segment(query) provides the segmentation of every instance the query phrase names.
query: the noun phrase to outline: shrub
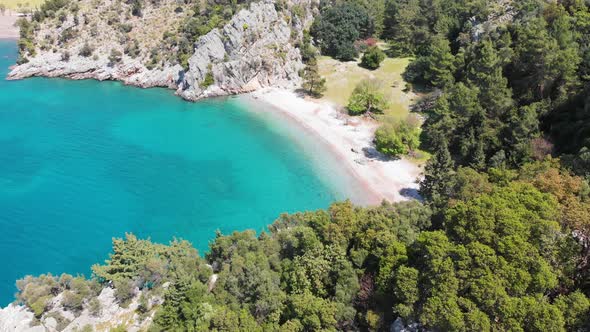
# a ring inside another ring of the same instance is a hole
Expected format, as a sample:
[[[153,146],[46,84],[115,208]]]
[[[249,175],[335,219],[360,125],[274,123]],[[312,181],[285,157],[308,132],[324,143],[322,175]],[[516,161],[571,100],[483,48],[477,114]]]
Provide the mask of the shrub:
[[[409,152],[418,148],[419,144],[420,129],[418,123],[418,121],[414,118],[409,117],[402,121],[395,121],[386,123],[377,130],[375,134],[375,143],[377,150],[386,155],[394,157],[407,154]]]
[[[362,80],[355,88],[351,96],[347,107],[350,115],[359,115],[367,112],[374,113],[381,113],[389,107],[389,102],[382,90],[382,83],[377,80]]]
[[[109,60],[110,64],[114,64],[118,63],[122,60],[122,56],[123,54],[119,51],[115,49],[111,49],[110,55],[109,56]]]
[[[305,8],[300,4],[296,4],[298,5],[294,5],[291,9],[292,15],[296,17],[301,20],[305,15]]]
[[[377,46],[372,46],[367,49],[362,58],[361,62],[361,66],[368,69],[374,70],[378,68],[385,59],[386,57],[385,53]]]
[[[122,307],[126,307],[131,299],[135,296],[134,283],[130,280],[115,281],[115,291],[114,295],[116,299]]]
[[[62,23],[64,23],[67,19],[67,14],[64,12],[60,12],[60,14],[58,16],[58,20]]]
[[[131,11],[132,15],[138,17],[142,17],[142,4],[140,0],[132,0],[130,1],[131,5]]]
[[[47,295],[39,298],[34,302],[30,304],[29,303],[29,307],[33,312],[35,316],[35,317],[40,318],[47,309],[48,304],[52,297],[52,296]]]
[[[102,309],[100,301],[96,298],[92,298],[89,302],[89,306],[88,308],[91,315],[96,316],[100,315]]]
[[[63,53],[62,52],[61,59],[62,61],[67,62],[69,61],[71,56],[69,52],[67,51]]]
[[[46,310],[52,297],[60,292],[61,288],[55,277],[49,274],[47,275],[42,275],[36,278],[34,277],[28,276],[23,279],[17,281],[17,287],[20,291],[17,295],[17,301],[26,305],[33,311],[36,317],[40,317]]]
[[[72,311],[81,311],[83,308],[83,301],[84,299],[81,294],[78,294],[73,292],[69,290],[67,290],[63,292],[62,306],[67,310]]]
[[[135,58],[139,56],[141,52],[139,44],[140,43],[136,40],[132,40],[134,41],[129,41],[126,45],[124,49],[124,53],[128,55],[132,58]]]
[[[161,57],[158,48],[153,48],[150,52],[150,61],[144,66],[150,70],[154,69],[160,63],[161,59]]]
[[[119,30],[124,33],[128,33],[132,31],[133,27],[131,24],[129,24],[121,23],[119,26]]]
[[[70,40],[71,40],[76,37],[77,33],[77,30],[72,28],[67,29],[63,30],[59,37],[59,42],[61,43],[65,43]]]
[[[147,313],[150,309],[149,303],[145,293],[142,292],[141,296],[140,296],[138,305],[137,310],[139,313],[143,314]]]
[[[80,56],[86,57],[90,57],[94,51],[94,48],[87,43],[89,42],[86,42],[80,50],[79,53]]]
[[[201,81],[200,87],[203,89],[207,89],[207,88],[215,83],[215,80],[212,72],[212,68],[211,64],[209,64],[208,71],[204,79],[202,83]]]

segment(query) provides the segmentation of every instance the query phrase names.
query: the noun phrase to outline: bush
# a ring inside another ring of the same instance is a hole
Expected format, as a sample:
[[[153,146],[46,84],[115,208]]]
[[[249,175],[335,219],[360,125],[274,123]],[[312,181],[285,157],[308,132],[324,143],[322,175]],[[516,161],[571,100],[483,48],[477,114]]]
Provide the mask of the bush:
[[[115,281],[115,291],[114,295],[116,299],[122,307],[126,307],[131,299],[135,296],[135,286],[131,280],[123,280],[121,281]]]
[[[49,302],[52,298],[52,296],[47,295],[49,296],[45,296],[41,297],[34,302],[28,305],[29,307],[33,312],[35,316],[35,317],[40,318],[47,309]]]
[[[28,276],[23,279],[17,281],[17,287],[20,291],[17,295],[17,301],[26,305],[33,311],[36,317],[40,317],[46,310],[52,297],[60,292],[61,288],[55,277],[49,274],[47,275],[42,275],[36,278],[34,277]]]
[[[400,155],[404,155],[418,148],[420,131],[418,119],[409,117],[403,121],[395,121],[386,123],[377,130],[375,134],[375,143],[377,150],[386,155],[394,157],[399,157]]]
[[[121,23],[119,26],[119,30],[124,33],[128,33],[132,31],[133,27],[131,24],[129,24]]]
[[[63,53],[62,52],[61,59],[62,61],[67,62],[69,61],[71,56],[69,52],[67,51]]]
[[[79,53],[80,56],[86,57],[90,57],[94,51],[94,48],[87,43],[89,42],[86,42],[80,50]]]
[[[140,296],[138,305],[137,310],[139,313],[143,314],[147,313],[150,309],[150,307],[149,302],[146,295],[142,292],[141,296]]]
[[[362,58],[361,62],[361,66],[368,69],[374,70],[380,67],[380,64],[385,60],[386,56],[384,52],[380,48],[376,46],[372,46],[367,49]]]
[[[91,315],[96,316],[100,315],[101,311],[102,311],[102,307],[100,301],[96,298],[94,298],[89,301],[89,308],[88,308]]]
[[[347,107],[350,115],[359,115],[367,112],[374,113],[381,113],[390,106],[389,105],[388,99],[382,91],[382,83],[377,80],[362,80],[355,88],[351,96]]]
[[[59,42],[63,44],[64,43],[68,42],[70,40],[74,39],[77,35],[78,30],[71,28],[63,30],[59,37]]]
[[[109,61],[111,65],[118,63],[122,60],[122,56],[123,54],[119,51],[115,49],[111,49],[111,51],[109,57]]]
[[[139,42],[136,40],[132,40],[134,41],[129,41],[126,45],[124,49],[124,53],[128,55],[132,58],[136,58],[140,55],[141,51],[140,49]]]
[[[62,306],[67,310],[72,311],[81,311],[83,308],[83,302],[84,298],[81,295],[68,290],[67,290],[63,292]]]
[[[203,89],[207,89],[207,88],[215,83],[215,80],[212,72],[212,68],[211,64],[209,64],[208,71],[203,81],[202,83],[201,81],[200,87]]]

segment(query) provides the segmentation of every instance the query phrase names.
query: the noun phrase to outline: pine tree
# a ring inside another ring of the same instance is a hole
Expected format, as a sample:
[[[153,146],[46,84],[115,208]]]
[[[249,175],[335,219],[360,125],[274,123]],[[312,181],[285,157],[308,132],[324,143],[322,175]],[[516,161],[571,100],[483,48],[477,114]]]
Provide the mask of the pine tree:
[[[480,43],[475,45],[469,52],[469,63],[467,66],[467,77],[470,84],[480,87],[479,99],[481,104],[486,110],[486,112],[490,118],[497,118],[503,116],[513,107],[512,92],[508,85],[508,81],[503,75],[502,71],[504,63],[493,43],[489,40],[485,40]]]
[[[415,38],[419,36],[423,37],[429,34],[423,25],[418,23],[421,17],[420,0],[398,1],[389,0],[386,7],[383,37],[391,41],[390,51],[395,55],[411,55],[415,53],[417,48],[417,40],[424,38]]]
[[[427,68],[425,74],[425,79],[430,82],[434,86],[440,88],[446,88],[454,83],[454,69],[455,71],[454,58],[448,40],[442,36],[438,36],[434,38],[430,47],[430,54],[427,59]]]
[[[424,179],[421,183],[420,190],[420,194],[437,209],[444,207],[453,187],[454,171],[454,163],[448,148],[448,144],[445,138],[441,137],[439,145],[434,156],[430,159],[425,167],[424,175]]]
[[[312,96],[316,97],[321,97],[326,90],[326,79],[320,76],[317,61],[315,58],[309,60],[309,62],[304,70],[303,79],[303,88]]]

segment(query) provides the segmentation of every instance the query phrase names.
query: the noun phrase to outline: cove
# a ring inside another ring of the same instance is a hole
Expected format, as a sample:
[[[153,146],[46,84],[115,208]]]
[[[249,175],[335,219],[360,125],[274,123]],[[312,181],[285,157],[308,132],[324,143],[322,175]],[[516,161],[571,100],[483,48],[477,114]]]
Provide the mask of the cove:
[[[176,237],[189,240],[201,252],[205,252],[217,229],[224,233],[248,229],[261,231],[281,213],[326,208],[330,202],[354,196],[354,188],[345,182],[346,175],[338,170],[337,162],[310,137],[262,109],[251,110],[255,104],[242,102],[240,98],[225,98],[193,103],[185,102],[166,89],[139,89],[112,82],[81,81],[35,78],[19,81],[7,81],[3,79],[16,59],[15,41],[0,41],[0,200],[0,251],[3,257],[0,278],[0,306],[13,301],[16,280],[28,274],[54,273],[89,274],[89,266],[107,258],[112,237],[123,237],[126,231],[157,242],[167,242]]]

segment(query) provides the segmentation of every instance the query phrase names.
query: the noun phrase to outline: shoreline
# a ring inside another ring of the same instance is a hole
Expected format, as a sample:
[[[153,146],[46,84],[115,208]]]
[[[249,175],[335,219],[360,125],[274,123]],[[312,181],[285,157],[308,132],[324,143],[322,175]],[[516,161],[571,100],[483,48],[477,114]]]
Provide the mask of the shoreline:
[[[18,28],[14,26],[15,22],[19,17],[17,13],[7,10],[4,14],[0,14],[0,40],[17,40],[19,37],[19,32]]]
[[[391,202],[396,202],[419,198],[417,191],[419,187],[417,182],[420,178],[422,170],[419,166],[403,158],[395,160],[384,158],[375,151],[372,141],[378,125],[376,121],[359,117],[351,117],[338,111],[334,105],[324,102],[306,99],[289,90],[272,88],[265,88],[246,95],[257,101],[267,104],[323,142],[361,187],[362,196],[369,205],[379,204],[384,200]]]
[[[293,91],[281,88],[263,88],[250,93],[238,94],[268,105],[309,133],[321,140],[343,168],[354,179],[348,179],[347,183],[352,185],[351,192],[355,192],[350,198],[362,205],[374,205],[379,204],[384,200],[391,202],[396,202],[419,198],[418,191],[419,186],[417,182],[420,178],[422,172],[421,167],[403,158],[395,160],[385,158],[375,150],[373,143],[374,133],[378,126],[377,122],[371,119],[360,117],[352,117],[338,111],[336,106],[328,102],[303,98]],[[18,17],[9,11],[8,15],[0,15],[0,40],[18,40],[18,28],[11,25],[8,29],[6,22],[11,19],[15,22]],[[361,196],[360,202],[356,201]],[[356,186],[361,187],[357,191]]]

